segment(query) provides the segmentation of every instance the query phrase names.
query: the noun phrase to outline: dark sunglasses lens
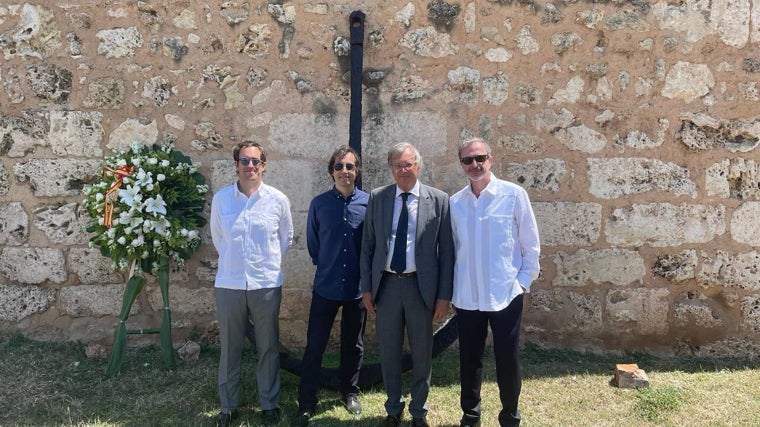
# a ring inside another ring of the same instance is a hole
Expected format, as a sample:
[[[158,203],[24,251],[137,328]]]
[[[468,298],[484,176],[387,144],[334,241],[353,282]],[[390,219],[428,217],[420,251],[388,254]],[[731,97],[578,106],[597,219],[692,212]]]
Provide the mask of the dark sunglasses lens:
[[[478,163],[482,163],[486,161],[488,159],[488,155],[480,155],[476,156],[470,157],[465,157],[460,160],[462,164],[469,165],[473,163],[473,161],[474,161]]]
[[[241,157],[239,161],[242,165],[247,166],[251,163],[253,166],[257,166],[261,163],[261,159],[253,159],[246,157]]]
[[[346,170],[350,171],[355,169],[355,165],[350,163],[346,163],[345,165],[343,163],[335,163],[333,167],[334,171],[341,171],[343,168],[345,166]]]
[[[460,160],[462,164],[468,165],[472,164],[473,160],[474,160],[473,157],[465,157]]]

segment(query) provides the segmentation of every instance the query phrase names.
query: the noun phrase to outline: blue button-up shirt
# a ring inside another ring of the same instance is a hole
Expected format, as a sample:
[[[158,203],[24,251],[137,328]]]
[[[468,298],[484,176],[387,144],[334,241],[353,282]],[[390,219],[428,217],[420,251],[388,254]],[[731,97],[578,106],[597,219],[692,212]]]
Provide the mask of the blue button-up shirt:
[[[343,301],[361,298],[359,283],[360,274],[359,259],[364,220],[369,194],[358,189],[345,198],[334,188],[315,197],[310,204],[307,219],[307,247],[313,263],[317,266],[313,287],[314,292],[320,296],[330,300]]]

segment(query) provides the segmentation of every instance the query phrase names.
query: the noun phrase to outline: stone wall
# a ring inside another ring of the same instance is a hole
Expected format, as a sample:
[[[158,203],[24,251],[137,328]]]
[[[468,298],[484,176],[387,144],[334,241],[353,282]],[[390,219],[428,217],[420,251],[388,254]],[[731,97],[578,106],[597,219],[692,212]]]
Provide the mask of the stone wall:
[[[674,354],[755,356],[760,348],[760,178],[759,142],[760,2],[643,1],[549,2],[487,0],[454,2],[416,0],[407,2],[195,1],[73,0],[62,2],[1,3],[0,13],[0,327],[45,339],[110,342],[126,278],[87,244],[81,187],[101,174],[101,158],[114,150],[169,139],[199,163],[214,191],[234,180],[229,151],[236,142],[252,136],[266,144],[270,159],[265,181],[283,190],[291,199],[296,227],[295,246],[285,259],[286,281],[281,318],[284,344],[303,346],[312,268],[305,249],[304,226],[309,199],[331,186],[324,165],[331,150],[348,139],[349,99],[349,14],[356,9],[365,12],[363,127],[364,188],[372,188],[392,181],[382,157],[390,144],[403,140],[415,143],[425,158],[422,180],[452,193],[467,183],[457,163],[455,148],[459,140],[475,135],[489,139],[495,151],[494,173],[523,185],[532,197],[542,236],[542,272],[525,307],[525,338],[551,346],[610,351],[628,349]],[[172,272],[171,300],[176,340],[193,331],[213,330],[215,254],[206,230],[204,247],[185,266]],[[154,281],[133,308],[131,324],[151,328],[159,321],[160,295]]]

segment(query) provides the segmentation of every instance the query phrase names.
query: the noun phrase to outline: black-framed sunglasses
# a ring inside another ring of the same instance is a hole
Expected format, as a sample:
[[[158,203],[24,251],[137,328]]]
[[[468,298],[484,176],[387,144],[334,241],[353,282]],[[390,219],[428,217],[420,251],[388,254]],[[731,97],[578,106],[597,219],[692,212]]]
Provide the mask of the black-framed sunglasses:
[[[344,167],[345,165],[346,170],[351,171],[355,169],[355,164],[349,163],[342,163],[338,162],[333,165],[333,170],[336,171],[341,171]]]
[[[461,164],[469,165],[473,163],[473,161],[477,162],[478,163],[482,163],[486,161],[489,157],[490,156],[486,154],[484,155],[479,155],[468,157],[464,157],[460,159]]]
[[[256,158],[240,157],[239,161],[242,165],[247,166],[251,164],[254,166],[259,166],[262,162],[260,159]]]

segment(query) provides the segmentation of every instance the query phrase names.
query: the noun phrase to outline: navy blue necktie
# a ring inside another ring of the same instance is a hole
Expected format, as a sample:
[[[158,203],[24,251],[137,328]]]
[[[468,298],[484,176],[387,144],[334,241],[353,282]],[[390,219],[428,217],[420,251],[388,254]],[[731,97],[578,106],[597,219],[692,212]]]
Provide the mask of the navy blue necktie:
[[[406,204],[408,196],[412,193],[405,192],[401,194],[402,204],[397,225],[396,235],[393,253],[390,266],[391,270],[397,273],[403,273],[406,269],[406,250],[407,242],[408,220],[408,209]]]

